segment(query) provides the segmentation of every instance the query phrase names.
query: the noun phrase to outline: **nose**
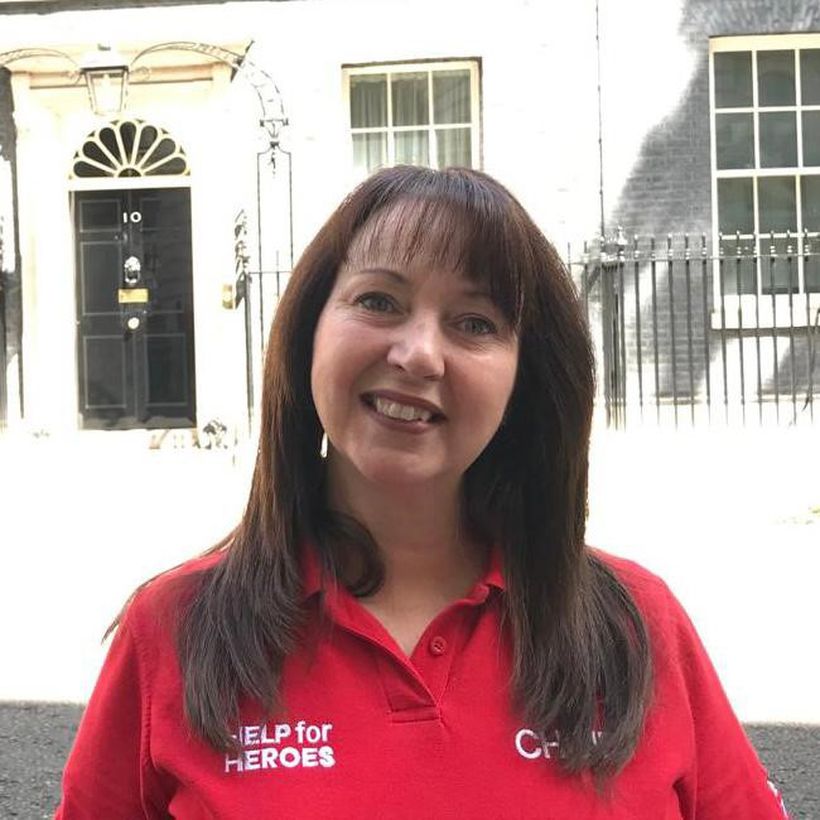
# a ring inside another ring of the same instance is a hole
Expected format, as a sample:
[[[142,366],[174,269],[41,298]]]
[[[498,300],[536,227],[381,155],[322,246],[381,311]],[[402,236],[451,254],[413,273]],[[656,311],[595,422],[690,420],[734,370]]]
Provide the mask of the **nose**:
[[[445,367],[444,342],[438,323],[431,318],[420,318],[414,321],[406,322],[396,329],[388,351],[387,360],[390,365],[399,369],[416,378],[425,379],[439,379],[443,376]]]

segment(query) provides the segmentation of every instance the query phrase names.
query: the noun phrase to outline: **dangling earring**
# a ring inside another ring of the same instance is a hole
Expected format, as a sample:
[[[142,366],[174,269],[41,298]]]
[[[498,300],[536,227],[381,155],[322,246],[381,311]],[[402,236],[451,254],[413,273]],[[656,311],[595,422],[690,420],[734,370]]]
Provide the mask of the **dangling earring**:
[[[326,432],[323,431],[320,443],[320,448],[319,452],[322,459],[327,459],[328,443],[328,438]]]

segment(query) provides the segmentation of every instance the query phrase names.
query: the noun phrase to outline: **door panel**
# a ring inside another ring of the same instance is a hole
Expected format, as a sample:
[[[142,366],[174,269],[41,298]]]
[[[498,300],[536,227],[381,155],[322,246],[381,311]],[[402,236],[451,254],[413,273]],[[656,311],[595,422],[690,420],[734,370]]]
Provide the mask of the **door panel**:
[[[82,241],[80,246],[81,260],[80,274],[81,278],[81,308],[85,317],[97,314],[107,315],[119,311],[117,296],[122,265],[122,249],[112,242],[98,241]]]
[[[75,194],[77,265],[78,355],[80,414],[82,427],[111,429],[185,427],[195,425],[195,389],[192,278],[190,231],[190,200],[187,188],[110,192],[84,192]]]
[[[122,197],[108,194],[95,194],[97,198],[81,200],[79,206],[79,214],[81,230],[85,231],[96,230],[118,230],[120,226],[120,218]]]
[[[115,408],[125,411],[128,406],[126,383],[126,347],[122,342],[122,336],[88,336],[84,338],[83,360],[85,365],[85,391],[86,395],[85,406],[86,410],[98,410]]]
[[[154,407],[177,406],[187,406],[188,398],[186,388],[188,382],[187,371],[187,341],[184,333],[169,334],[153,333],[147,339],[148,376],[147,391],[147,405]]]

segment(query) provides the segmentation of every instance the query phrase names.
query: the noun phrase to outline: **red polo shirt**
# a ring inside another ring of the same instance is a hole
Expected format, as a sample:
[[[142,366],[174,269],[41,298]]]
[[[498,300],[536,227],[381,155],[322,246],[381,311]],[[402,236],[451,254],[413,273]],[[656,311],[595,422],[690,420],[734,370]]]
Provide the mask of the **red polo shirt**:
[[[511,654],[509,638],[501,622],[504,584],[498,565],[492,565],[470,593],[434,618],[408,659],[380,623],[345,590],[334,586],[323,597],[328,619],[320,619],[319,574],[312,568],[306,572],[305,590],[310,616],[302,643],[285,664],[282,683],[285,712],[266,722],[252,705],[244,702],[237,734],[244,749],[236,754],[220,754],[192,736],[183,719],[181,680],[168,617],[170,584],[161,577],[138,595],[118,630],[81,723],[63,778],[63,800],[55,816],[64,820],[130,820],[138,818],[457,818],[523,818],[641,820],[773,820],[787,815],[731,709],[693,626],[664,583],[633,563],[603,555],[631,591],[649,626],[655,669],[655,692],[639,748],[606,797],[597,796],[585,778],[564,775],[558,765],[559,738],[537,736],[512,708],[510,694]],[[188,563],[183,572],[219,558],[214,556]]]

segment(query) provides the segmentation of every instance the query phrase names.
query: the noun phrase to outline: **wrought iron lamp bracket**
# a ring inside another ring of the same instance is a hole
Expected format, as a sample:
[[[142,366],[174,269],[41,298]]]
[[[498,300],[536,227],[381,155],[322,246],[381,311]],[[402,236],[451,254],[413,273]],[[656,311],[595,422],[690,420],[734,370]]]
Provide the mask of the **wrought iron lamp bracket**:
[[[78,83],[82,76],[82,66],[75,61],[71,56],[61,51],[55,49],[37,48],[23,48],[0,53],[0,68],[5,67],[11,63],[20,60],[34,58],[51,57],[65,60],[71,65],[71,69],[67,73],[68,78],[72,84]]]
[[[249,83],[256,93],[261,108],[260,126],[267,132],[270,148],[282,150],[280,146],[281,129],[288,124],[281,94],[272,76],[244,55],[216,45],[191,41],[171,41],[150,46],[136,54],[132,60],[129,68],[148,55],[163,51],[189,51],[213,58],[229,66]]]
[[[146,67],[136,67],[137,63],[148,55],[163,51],[188,51],[210,57],[229,66],[253,88],[259,102],[261,113],[259,124],[265,131],[271,151],[282,150],[280,143],[282,128],[288,124],[281,94],[272,76],[244,55],[216,45],[191,41],[170,41],[149,46],[136,54],[127,67],[128,76],[142,79],[150,75],[150,69]],[[23,48],[0,53],[0,68],[21,59],[44,57],[51,57],[66,60],[72,68],[66,73],[71,84],[79,83],[86,68],[64,52],[55,49],[41,48]]]

